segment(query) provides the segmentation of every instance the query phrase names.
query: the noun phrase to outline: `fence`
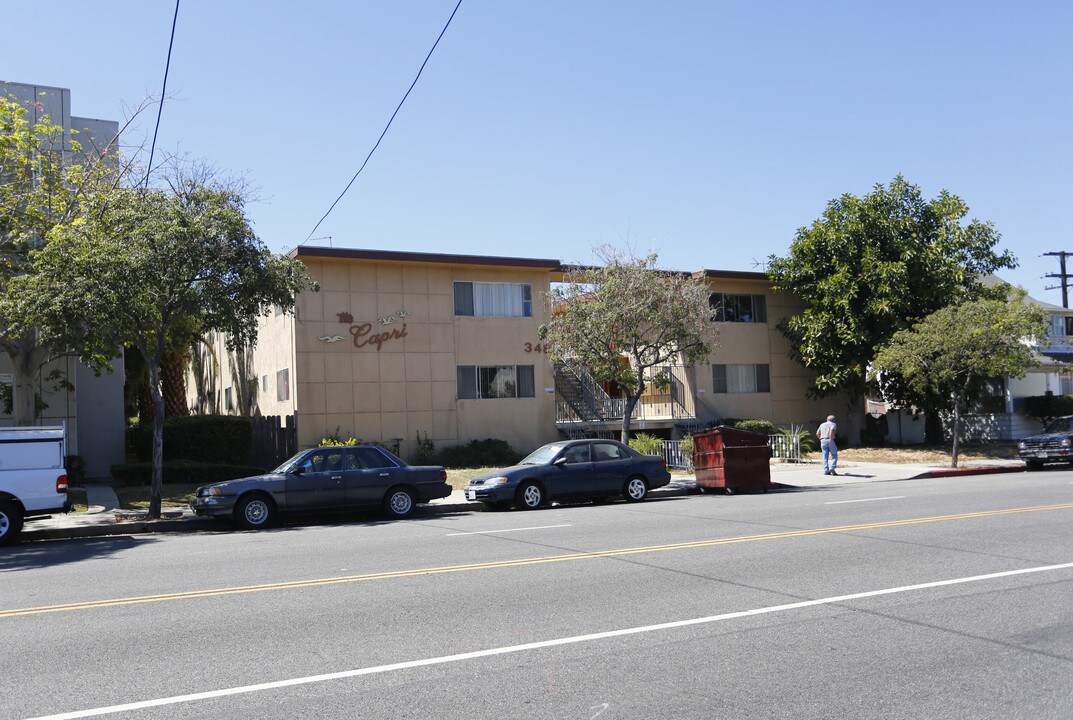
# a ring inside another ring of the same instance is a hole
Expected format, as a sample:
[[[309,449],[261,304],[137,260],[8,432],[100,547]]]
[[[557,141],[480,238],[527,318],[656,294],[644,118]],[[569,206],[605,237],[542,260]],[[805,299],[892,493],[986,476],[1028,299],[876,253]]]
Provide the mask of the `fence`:
[[[251,453],[251,464],[257,467],[272,468],[277,466],[297,452],[297,415],[290,415],[283,418],[276,416],[253,416],[253,439]]]
[[[800,437],[795,435],[780,435],[769,435],[769,441],[772,451],[772,458],[796,462],[801,461],[801,450]],[[664,440],[662,442],[661,453],[666,461],[669,468],[677,469],[692,470],[692,457],[682,451],[682,440]]]

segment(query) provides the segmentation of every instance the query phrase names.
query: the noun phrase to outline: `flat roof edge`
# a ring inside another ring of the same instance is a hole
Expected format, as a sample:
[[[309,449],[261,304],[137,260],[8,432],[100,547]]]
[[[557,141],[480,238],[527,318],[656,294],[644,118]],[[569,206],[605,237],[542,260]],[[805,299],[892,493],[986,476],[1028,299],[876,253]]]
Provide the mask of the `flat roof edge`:
[[[398,262],[432,263],[462,265],[477,265],[542,269],[550,271],[561,269],[561,262],[556,259],[524,258],[492,256],[462,255],[438,253],[429,253],[341,248],[299,246],[288,253],[291,258],[309,257],[343,259],[370,260]]]

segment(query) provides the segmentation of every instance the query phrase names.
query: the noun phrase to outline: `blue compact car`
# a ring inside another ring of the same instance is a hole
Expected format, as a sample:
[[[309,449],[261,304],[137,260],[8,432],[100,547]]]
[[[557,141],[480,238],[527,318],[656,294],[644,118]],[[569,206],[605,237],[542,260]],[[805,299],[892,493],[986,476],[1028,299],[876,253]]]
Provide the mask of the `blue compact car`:
[[[474,478],[464,489],[466,499],[479,501],[490,507],[515,506],[520,509],[535,509],[555,501],[606,500],[620,495],[629,502],[643,501],[650,490],[667,485],[671,479],[663,457],[642,454],[624,444],[611,440],[586,440],[557,441],[540,447],[515,466],[487,473]]]

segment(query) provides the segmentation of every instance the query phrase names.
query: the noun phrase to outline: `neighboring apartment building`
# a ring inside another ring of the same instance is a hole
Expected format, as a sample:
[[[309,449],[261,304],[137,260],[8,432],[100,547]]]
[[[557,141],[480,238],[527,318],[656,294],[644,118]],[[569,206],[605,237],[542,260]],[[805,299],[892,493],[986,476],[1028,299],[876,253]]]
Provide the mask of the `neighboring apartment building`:
[[[37,393],[45,407],[37,421],[42,425],[66,425],[68,429],[68,453],[83,456],[88,477],[108,477],[111,464],[123,462],[125,457],[124,430],[124,374],[122,357],[113,362],[113,373],[97,376],[73,357],[63,357],[44,366],[37,387]],[[84,152],[89,153],[105,148],[116,137],[119,127],[118,122],[78,117],[71,114],[71,94],[69,89],[0,81],[0,93],[24,103],[30,111],[28,118],[36,119],[47,114],[54,123],[63,127],[68,142],[74,133]],[[6,353],[0,353],[0,384],[12,385],[11,361]],[[0,405],[0,425],[13,425],[13,417]]]
[[[298,447],[308,447],[331,435],[398,443],[403,457],[412,457],[418,438],[430,438],[438,448],[491,437],[504,440],[523,453],[558,437],[588,434],[618,435],[623,402],[614,389],[596,384],[583,368],[551,367],[537,332],[548,317],[547,297],[552,283],[564,278],[559,260],[300,247],[290,254],[304,263],[322,291],[300,295],[294,313],[273,313],[260,319],[259,340],[254,352],[238,357],[228,352],[222,338],[200,353],[189,387],[191,407],[201,411],[297,418]],[[819,401],[807,400],[808,372],[787,358],[788,345],[775,325],[796,307],[788,295],[772,292],[763,273],[703,271],[694,275],[709,282],[720,338],[707,364],[667,367],[670,384],[649,389],[635,412],[633,428],[672,438],[727,417],[769,419],[781,425],[816,424],[828,413],[843,411],[844,403],[836,398]]]

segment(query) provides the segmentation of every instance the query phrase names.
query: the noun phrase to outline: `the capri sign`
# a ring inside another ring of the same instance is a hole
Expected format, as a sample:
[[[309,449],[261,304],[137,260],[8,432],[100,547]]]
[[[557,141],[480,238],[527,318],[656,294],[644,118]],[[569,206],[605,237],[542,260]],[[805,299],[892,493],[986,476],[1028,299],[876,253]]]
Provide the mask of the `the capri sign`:
[[[396,339],[406,338],[407,334],[407,327],[404,322],[398,327],[387,328],[399,320],[408,316],[408,311],[400,310],[392,315],[378,318],[376,325],[371,322],[355,323],[352,315],[347,312],[338,313],[339,322],[350,326],[349,331],[353,339],[353,343],[356,349],[375,347],[378,352],[383,348],[384,344]],[[322,342],[333,343],[343,339],[341,335],[327,335],[319,338]]]

